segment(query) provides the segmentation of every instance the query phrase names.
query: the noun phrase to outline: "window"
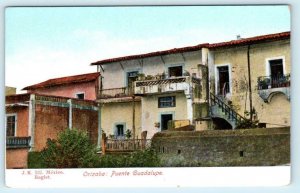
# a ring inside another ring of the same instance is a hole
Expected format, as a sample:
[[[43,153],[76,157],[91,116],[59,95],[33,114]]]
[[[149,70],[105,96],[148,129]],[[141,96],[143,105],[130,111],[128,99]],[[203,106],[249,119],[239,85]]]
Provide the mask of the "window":
[[[124,132],[125,134],[124,130],[125,126],[124,124],[117,124],[116,126],[116,130],[115,134],[116,132],[116,137],[119,138],[120,137],[124,137]]]
[[[16,122],[17,120],[16,115],[7,115],[6,118],[6,135],[9,136],[16,136]]]
[[[183,73],[181,72],[183,71],[182,66],[176,66],[174,67],[169,67],[168,69],[169,73],[169,77],[177,77],[182,76]]]
[[[176,106],[176,100],[175,96],[168,96],[166,97],[159,97],[158,100],[158,106],[159,108],[174,107]]]
[[[138,73],[138,71],[134,71],[130,72],[127,72],[127,86],[130,88],[132,88],[134,81],[138,80],[137,79]]]
[[[85,99],[85,94],[83,93],[77,93],[76,96],[77,99]]]

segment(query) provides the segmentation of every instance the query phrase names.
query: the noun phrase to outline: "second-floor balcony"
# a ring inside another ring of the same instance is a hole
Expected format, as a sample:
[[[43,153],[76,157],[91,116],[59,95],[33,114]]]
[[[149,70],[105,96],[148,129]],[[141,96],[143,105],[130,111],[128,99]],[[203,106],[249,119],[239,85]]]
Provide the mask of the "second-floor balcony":
[[[116,88],[104,89],[100,90],[99,97],[101,99],[115,98],[128,97],[133,95],[133,88],[127,87],[119,87],[121,88]]]
[[[258,83],[257,87],[259,96],[266,102],[270,102],[271,99],[274,94],[278,93],[282,93],[286,95],[289,100],[290,96],[290,74],[285,74],[287,75],[271,76],[264,76],[258,77],[258,79],[257,83]]]
[[[199,86],[200,88],[200,79],[190,76],[182,76],[178,77],[174,77],[165,79],[151,80],[147,80],[137,81],[135,82],[135,86],[134,93],[137,95],[145,95],[149,94],[166,93],[171,92],[184,91],[186,95],[187,94],[191,94],[192,91],[191,88]]]
[[[6,148],[10,149],[13,148],[29,148],[30,146],[30,141],[31,137],[6,137]]]

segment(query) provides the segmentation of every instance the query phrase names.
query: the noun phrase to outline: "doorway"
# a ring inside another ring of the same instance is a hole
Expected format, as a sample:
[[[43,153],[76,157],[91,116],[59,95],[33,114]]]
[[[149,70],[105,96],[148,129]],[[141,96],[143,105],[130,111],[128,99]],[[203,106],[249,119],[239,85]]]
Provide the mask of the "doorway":
[[[270,67],[270,73],[272,74],[270,74],[272,78],[279,77],[284,75],[283,64],[283,63],[282,59],[274,59],[276,60],[271,60],[269,61]]]
[[[218,78],[217,89],[218,87],[217,94],[220,95],[224,96],[228,93],[230,93],[230,82],[229,67],[227,66],[219,66],[221,67],[217,67]]]
[[[173,114],[161,114],[161,131],[167,130],[168,128],[168,121],[173,120]]]

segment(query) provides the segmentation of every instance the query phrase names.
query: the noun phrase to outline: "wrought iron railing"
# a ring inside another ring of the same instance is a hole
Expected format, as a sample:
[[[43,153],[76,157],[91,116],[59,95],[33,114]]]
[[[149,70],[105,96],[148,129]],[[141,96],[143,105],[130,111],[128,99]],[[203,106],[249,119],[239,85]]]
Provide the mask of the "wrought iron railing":
[[[234,121],[239,123],[240,122],[244,120],[245,120],[245,118],[239,114],[227,104],[222,100],[216,96],[212,93],[210,93],[210,101],[211,105],[218,105],[218,106],[226,116],[228,116],[229,119],[233,119]]]
[[[258,77],[258,90],[270,89],[273,88],[290,87],[290,74],[285,74],[287,75],[270,76],[264,76]]]
[[[141,150],[147,148],[151,146],[151,140],[149,139],[126,139],[122,140],[118,139],[106,139],[105,151],[109,151],[113,152],[114,151],[121,152]]]
[[[122,88],[118,88],[104,89],[100,90],[99,96],[101,99],[110,98],[116,98],[121,97],[132,96],[133,94],[133,88],[131,87],[120,87]]]
[[[30,141],[31,137],[6,137],[6,148],[29,148],[30,146]]]

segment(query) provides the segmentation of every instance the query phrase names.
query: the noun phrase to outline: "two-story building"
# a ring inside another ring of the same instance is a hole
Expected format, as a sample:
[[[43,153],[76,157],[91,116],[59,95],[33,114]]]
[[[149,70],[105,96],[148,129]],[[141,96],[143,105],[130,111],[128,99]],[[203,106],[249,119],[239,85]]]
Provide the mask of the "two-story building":
[[[182,121],[186,124],[195,126],[196,130],[205,129],[234,129],[246,118],[259,121],[269,127],[290,125],[290,88],[290,32],[239,39],[227,42],[208,44],[201,44],[194,46],[173,49],[142,54],[102,60],[93,63],[101,74],[98,99],[101,115],[100,126],[103,131],[115,138],[123,138],[127,130],[131,131],[136,138],[143,130],[148,132],[148,138],[152,137],[154,133],[168,129],[168,121],[173,120]]]
[[[52,79],[24,88],[29,93],[21,94],[17,94],[6,96],[6,119],[5,123],[6,131],[6,168],[27,168],[28,151],[40,151],[46,146],[47,138],[56,139],[58,134],[65,129],[78,129],[87,132],[91,142],[100,146],[100,138],[98,124],[99,115],[98,112],[98,105],[95,101],[98,88],[98,83],[99,73],[86,74],[57,78]]]

